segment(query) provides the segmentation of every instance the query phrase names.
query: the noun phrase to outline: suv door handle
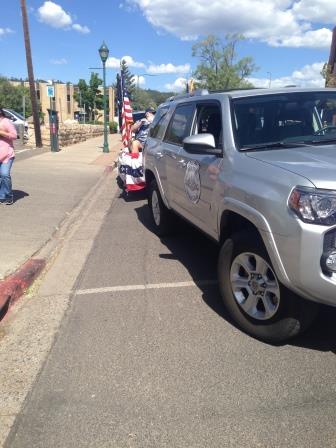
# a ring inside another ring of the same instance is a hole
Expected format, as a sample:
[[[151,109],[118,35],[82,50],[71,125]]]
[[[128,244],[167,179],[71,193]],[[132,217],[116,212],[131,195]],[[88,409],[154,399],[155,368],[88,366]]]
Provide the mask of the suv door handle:
[[[160,159],[164,157],[164,154],[162,152],[159,152],[155,153],[155,158],[159,160]]]
[[[187,166],[187,162],[183,159],[182,159],[178,161],[177,164],[179,167],[184,168]]]

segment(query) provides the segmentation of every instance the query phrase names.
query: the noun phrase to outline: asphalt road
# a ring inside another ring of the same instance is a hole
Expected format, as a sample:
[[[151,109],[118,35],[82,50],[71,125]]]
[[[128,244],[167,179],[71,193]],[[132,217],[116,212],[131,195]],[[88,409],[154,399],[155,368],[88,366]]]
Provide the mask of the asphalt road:
[[[13,448],[124,447],[284,447],[327,448],[336,446],[336,361],[335,310],[325,309],[311,332],[287,345],[275,346],[263,344],[240,332],[227,318],[215,284],[217,247],[194,229],[181,224],[176,235],[160,241],[151,230],[148,210],[144,200],[136,196],[131,200],[118,198],[112,205],[76,284],[76,291],[52,349],[5,446]]]

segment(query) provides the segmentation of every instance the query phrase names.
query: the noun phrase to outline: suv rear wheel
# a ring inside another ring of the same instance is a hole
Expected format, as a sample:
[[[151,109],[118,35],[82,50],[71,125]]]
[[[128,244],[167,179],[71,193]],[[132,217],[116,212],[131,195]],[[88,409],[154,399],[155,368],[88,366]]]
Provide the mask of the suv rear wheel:
[[[219,254],[218,271],[219,286],[224,303],[234,321],[247,333],[263,341],[276,343],[284,341],[297,335],[309,327],[317,313],[318,307],[315,303],[302,299],[282,285],[277,278],[271,262],[262,242],[258,238],[244,232],[234,235],[225,241]]]
[[[163,236],[167,235],[171,232],[173,224],[174,217],[171,211],[167,208],[163,202],[156,180],[153,180],[150,184],[149,188],[148,203],[151,213],[152,220],[154,225],[156,234],[159,236]]]

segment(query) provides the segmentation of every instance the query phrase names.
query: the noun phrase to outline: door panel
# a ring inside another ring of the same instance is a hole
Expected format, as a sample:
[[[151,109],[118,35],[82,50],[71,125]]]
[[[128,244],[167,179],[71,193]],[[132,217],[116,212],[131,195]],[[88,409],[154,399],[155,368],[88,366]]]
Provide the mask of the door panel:
[[[176,202],[180,213],[196,225],[209,233],[213,233],[216,229],[217,223],[217,218],[216,213],[212,206],[213,193],[217,183],[220,170],[223,163],[223,157],[207,154],[193,154],[186,152],[182,147],[181,149],[177,163],[178,168],[176,181],[177,185]],[[197,102],[196,115],[191,134],[210,133],[215,137],[216,148],[223,148],[222,121],[220,109],[220,105],[216,103],[202,102]]]
[[[166,166],[167,182],[167,190],[168,200],[171,206],[179,211],[178,199],[179,189],[180,164],[179,162],[183,139],[188,135],[190,135],[190,130],[192,125],[195,107],[194,103],[190,102],[183,104],[179,104],[176,108],[173,114],[166,133],[163,143],[162,142],[163,148],[164,162]]]

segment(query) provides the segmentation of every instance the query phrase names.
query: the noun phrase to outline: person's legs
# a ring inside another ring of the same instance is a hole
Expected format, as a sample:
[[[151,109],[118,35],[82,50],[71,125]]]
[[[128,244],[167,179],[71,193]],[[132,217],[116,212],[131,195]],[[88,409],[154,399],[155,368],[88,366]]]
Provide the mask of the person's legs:
[[[1,164],[0,162],[0,200],[3,201],[11,203],[13,201],[12,186],[11,177],[10,173],[14,158],[12,158],[6,163],[2,162]]]
[[[142,150],[143,146],[141,142],[138,140],[133,140],[131,146],[131,153],[138,153]]]

